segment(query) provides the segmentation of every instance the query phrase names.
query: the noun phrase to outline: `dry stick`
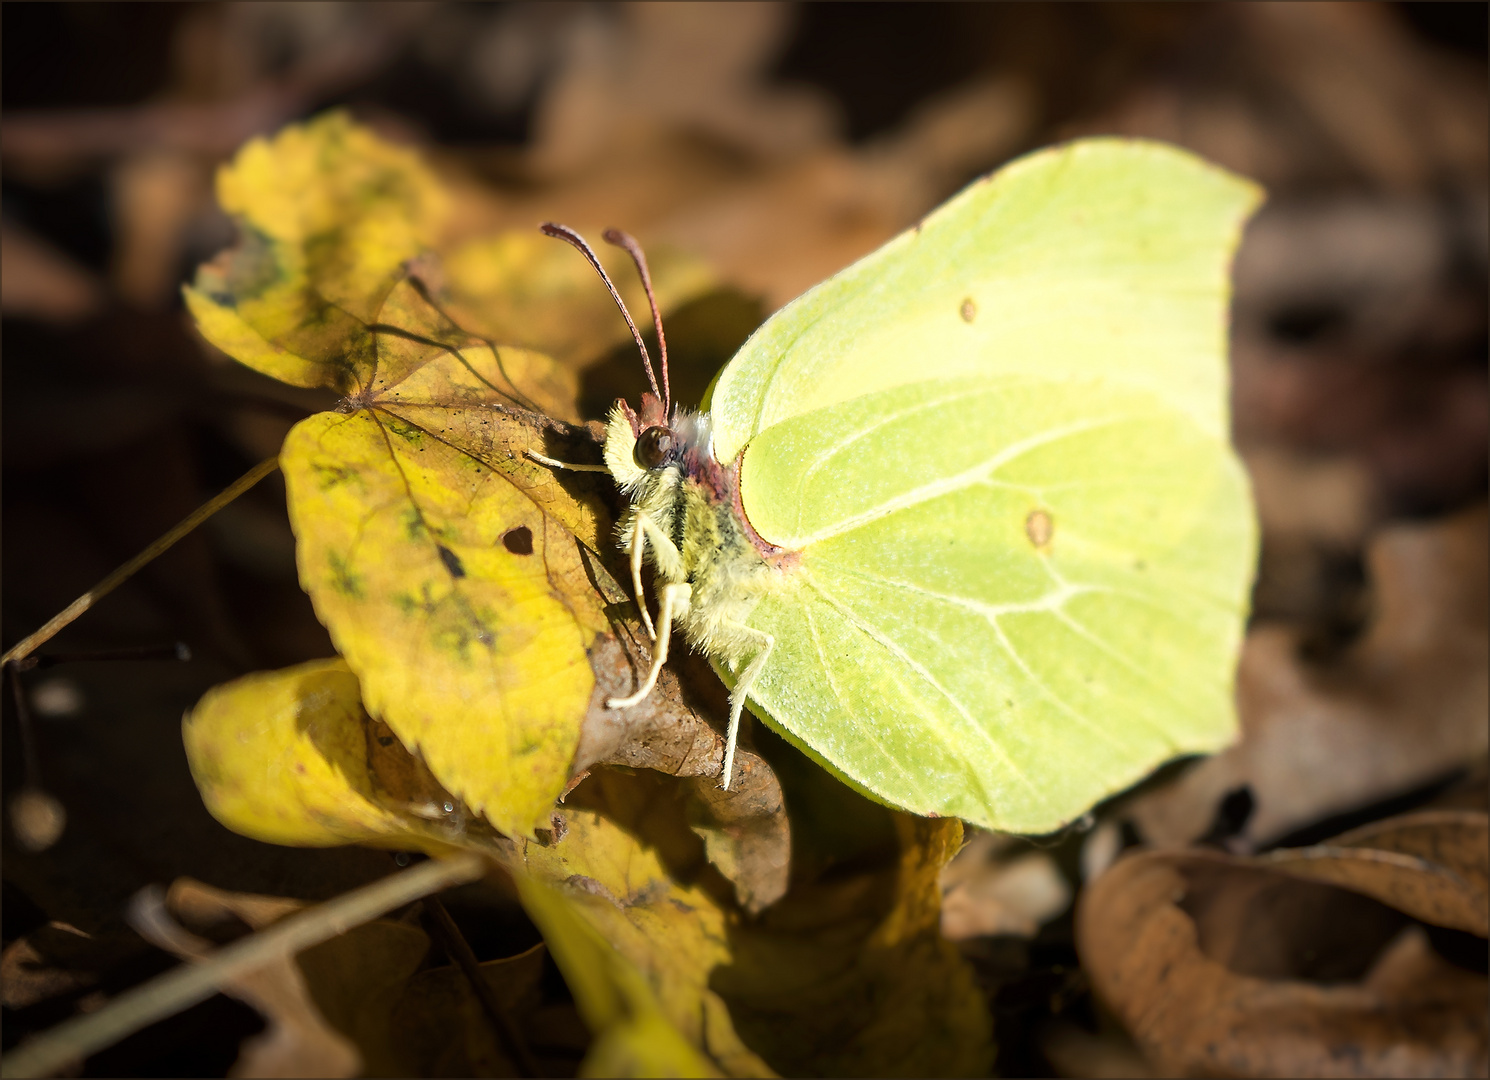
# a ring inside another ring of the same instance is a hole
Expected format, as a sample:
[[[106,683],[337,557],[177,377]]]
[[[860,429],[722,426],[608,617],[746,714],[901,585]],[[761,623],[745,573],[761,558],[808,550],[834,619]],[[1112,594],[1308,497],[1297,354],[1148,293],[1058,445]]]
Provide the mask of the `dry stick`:
[[[99,600],[127,580],[224,506],[231,502],[260,481],[278,466],[277,455],[264,460],[218,495],[198,508],[133,559],[123,565],[45,624],[42,628],[25,638],[0,657],[0,664],[23,659],[88,610]]]
[[[488,1019],[492,1022],[521,1077],[537,1077],[542,1075],[514,1020],[484,977],[475,954],[443,904],[438,898],[430,897],[424,901],[425,908],[430,912],[440,943],[463,972]]]
[[[132,646],[106,650],[95,650],[78,653],[51,654],[39,656],[32,655],[11,664],[14,670],[27,672],[38,669],[44,669],[58,664],[82,662],[171,660],[188,661],[192,658],[189,646],[179,641],[168,645]]]
[[[100,1010],[64,1022],[10,1051],[0,1063],[0,1077],[36,1077],[48,1075],[141,1029],[213,996],[224,982],[261,967],[282,956],[291,955],[368,922],[393,909],[443,889],[478,879],[490,865],[484,856],[470,851],[446,860],[432,860],[286,918],[257,933],[221,948],[199,963],[187,963],[117,997]]]

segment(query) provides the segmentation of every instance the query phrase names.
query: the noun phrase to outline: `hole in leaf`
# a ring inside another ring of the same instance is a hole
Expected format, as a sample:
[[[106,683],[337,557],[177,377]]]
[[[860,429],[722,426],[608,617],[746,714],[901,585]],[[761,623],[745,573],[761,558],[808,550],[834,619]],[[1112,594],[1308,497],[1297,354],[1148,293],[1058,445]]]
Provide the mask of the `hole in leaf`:
[[[519,555],[531,555],[533,551],[533,539],[531,529],[526,526],[520,526],[510,530],[502,536],[502,543],[509,552]]]

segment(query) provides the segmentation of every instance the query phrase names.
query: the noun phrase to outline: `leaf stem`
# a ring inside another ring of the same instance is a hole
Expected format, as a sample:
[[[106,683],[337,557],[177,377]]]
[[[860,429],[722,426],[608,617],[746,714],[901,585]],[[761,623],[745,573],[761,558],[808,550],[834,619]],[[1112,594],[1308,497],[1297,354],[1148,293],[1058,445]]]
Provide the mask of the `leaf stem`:
[[[134,558],[124,564],[56,615],[41,628],[18,643],[0,657],[0,664],[23,659],[88,610],[99,600],[127,580],[224,506],[233,501],[278,467],[278,455],[265,459],[219,494],[199,507]]]
[[[489,864],[483,856],[468,851],[447,860],[438,858],[382,879],[313,908],[289,916],[263,930],[217,950],[201,962],[184,964],[118,997],[98,1011],[70,1019],[33,1038],[7,1054],[0,1066],[0,1077],[42,1077],[110,1045],[140,1029],[213,996],[224,982],[260,967],[281,956],[296,953],[367,922],[395,908],[451,886],[481,878]]]

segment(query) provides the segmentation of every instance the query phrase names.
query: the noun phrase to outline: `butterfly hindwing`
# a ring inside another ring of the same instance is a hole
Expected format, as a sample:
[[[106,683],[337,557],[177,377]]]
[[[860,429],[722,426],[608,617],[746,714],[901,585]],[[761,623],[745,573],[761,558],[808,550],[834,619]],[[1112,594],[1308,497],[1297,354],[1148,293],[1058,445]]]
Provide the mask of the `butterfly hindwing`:
[[[786,586],[760,602],[748,622],[777,638],[777,648],[750,697],[779,727],[857,785],[893,804],[1013,831],[1044,832],[1080,814],[1095,798],[1128,785],[1165,757],[1223,746],[1235,729],[1229,679],[1246,604],[1246,574],[1256,544],[1240,471],[1190,416],[1154,394],[1110,382],[989,376],[938,380],[887,390],[786,420],[762,433],[744,453],[742,491],[753,525],[803,553]]]

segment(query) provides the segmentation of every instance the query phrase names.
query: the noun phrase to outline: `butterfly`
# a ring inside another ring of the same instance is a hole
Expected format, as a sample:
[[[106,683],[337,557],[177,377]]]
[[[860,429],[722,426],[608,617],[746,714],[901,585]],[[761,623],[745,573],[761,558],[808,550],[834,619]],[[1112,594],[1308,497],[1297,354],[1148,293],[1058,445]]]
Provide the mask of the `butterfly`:
[[[698,412],[671,402],[661,319],[653,301],[661,376],[594,250],[564,225],[542,226],[584,253],[613,294],[641,351],[650,386],[636,408],[618,400],[605,422],[604,465],[627,503],[617,529],[654,657],[635,694],[606,703],[623,710],[647,698],[672,647],[675,626],[732,688],[722,785],[728,788],[741,715],[745,707],[853,787],[896,807],[1021,833],[1051,831],[1173,756],[1217,749],[1234,738],[1233,671],[1247,610],[1258,535],[1246,476],[1228,441],[1226,345],[1229,263],[1259,188],[1163,143],[1086,139],[1029,155],[976,182],[889,243],[791,302],[764,323],[720,372]],[[629,252],[651,296],[646,260],[634,238],[612,229],[605,238]],[[654,569],[659,614],[653,624],[643,590],[642,564]]]

